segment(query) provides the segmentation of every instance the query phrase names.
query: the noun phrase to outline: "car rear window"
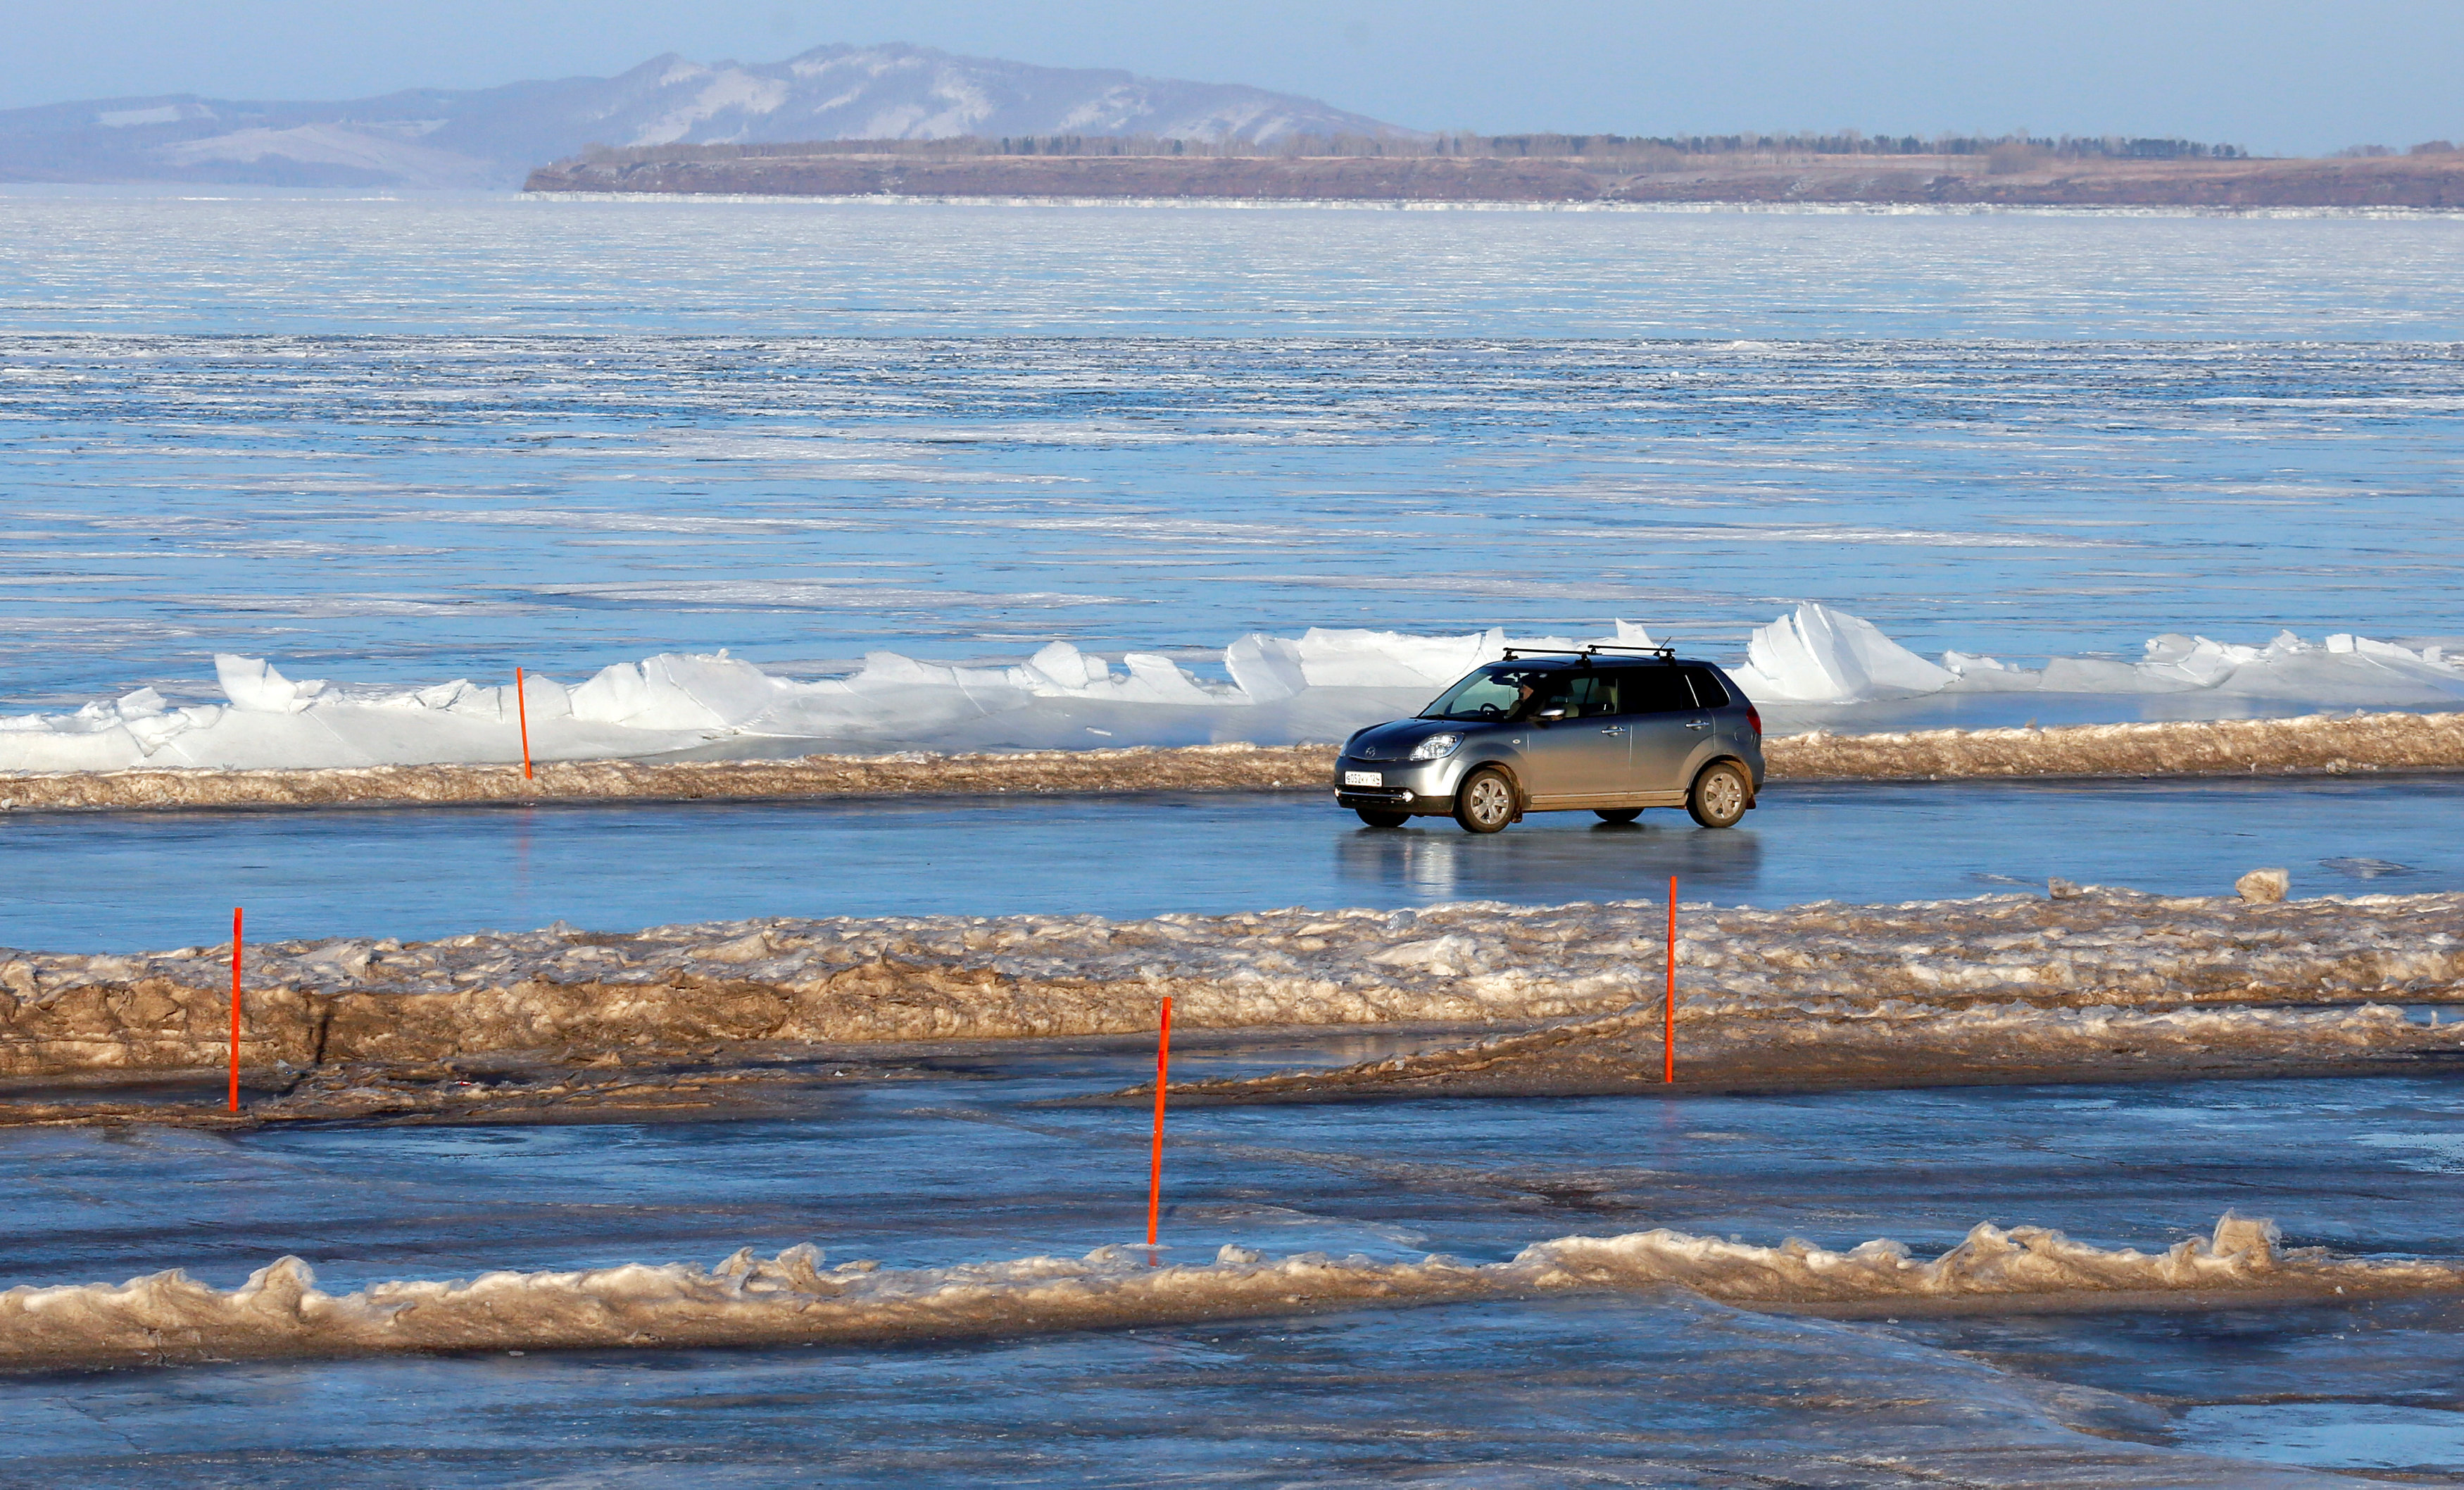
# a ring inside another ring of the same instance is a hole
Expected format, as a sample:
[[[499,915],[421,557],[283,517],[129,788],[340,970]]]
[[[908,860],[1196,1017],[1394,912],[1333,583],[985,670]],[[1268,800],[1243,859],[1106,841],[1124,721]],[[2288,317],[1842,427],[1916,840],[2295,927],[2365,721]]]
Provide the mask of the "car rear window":
[[[1732,700],[1717,676],[1707,669],[1696,667],[1682,670],[1691,686],[1696,703],[1705,708],[1726,707]]]
[[[1674,712],[1694,709],[1698,704],[1678,669],[1667,667],[1622,669],[1621,703],[1626,714],[1643,714]]]

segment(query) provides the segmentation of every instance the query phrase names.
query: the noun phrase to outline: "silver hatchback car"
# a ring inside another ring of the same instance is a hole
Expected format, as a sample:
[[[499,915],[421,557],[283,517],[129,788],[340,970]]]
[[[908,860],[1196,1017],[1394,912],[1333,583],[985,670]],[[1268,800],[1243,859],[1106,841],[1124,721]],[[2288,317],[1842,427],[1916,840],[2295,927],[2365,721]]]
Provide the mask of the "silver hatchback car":
[[[1759,712],[1716,665],[1661,651],[1593,647],[1561,653],[1514,649],[1459,680],[1419,716],[1364,728],[1347,741],[1335,769],[1335,799],[1374,828],[1400,827],[1413,815],[1450,815],[1472,834],[1497,833],[1529,812],[1590,810],[1608,822],[1632,822],[1645,808],[1683,806],[1705,828],[1730,828],[1754,805],[1764,775]]]

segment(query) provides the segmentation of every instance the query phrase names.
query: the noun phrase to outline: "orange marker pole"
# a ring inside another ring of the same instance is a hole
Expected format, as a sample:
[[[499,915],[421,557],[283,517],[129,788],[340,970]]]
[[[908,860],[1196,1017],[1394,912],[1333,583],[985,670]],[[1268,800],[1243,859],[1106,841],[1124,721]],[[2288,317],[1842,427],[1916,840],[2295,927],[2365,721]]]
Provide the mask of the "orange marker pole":
[[[242,1006],[242,946],[243,908],[234,907],[233,916],[229,1076],[229,1110],[235,1114],[240,1110],[239,1085]]]
[[[1669,885],[1666,957],[1665,961],[1666,984],[1664,1021],[1663,1079],[1665,1083],[1674,1083],[1674,1021],[1677,948],[1678,877],[1671,876]]]
[[[1150,1199],[1147,1226],[1147,1246],[1151,1249],[1157,1244],[1157,1230],[1171,1020],[1171,998],[1167,996],[1162,999],[1158,1041],[1157,1073],[1151,1156]],[[1151,1250],[1149,1256],[1150,1266],[1156,1261]]]
[[[525,781],[533,779],[533,768],[527,735],[526,701],[524,696],[523,670],[517,666],[517,722],[519,729]]]

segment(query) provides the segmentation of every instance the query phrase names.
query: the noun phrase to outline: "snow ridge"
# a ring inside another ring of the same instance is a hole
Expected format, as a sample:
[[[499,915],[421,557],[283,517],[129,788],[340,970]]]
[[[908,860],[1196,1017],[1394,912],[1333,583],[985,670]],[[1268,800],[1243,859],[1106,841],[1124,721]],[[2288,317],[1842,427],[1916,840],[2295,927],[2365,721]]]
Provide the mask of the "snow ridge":
[[[1570,1291],[1684,1288],[1737,1304],[1829,1313],[1871,1303],[1991,1306],[2020,1298],[2094,1300],[2101,1296],[2213,1294],[2227,1306],[2261,1297],[2355,1296],[2457,1287],[2464,1275],[2453,1262],[2333,1259],[2318,1249],[2283,1251],[2272,1222],[2227,1213],[2211,1232],[2156,1252],[2098,1248],[2045,1228],[1979,1225],[1946,1254],[1920,1261],[1903,1243],[1877,1239],[1841,1253],[1792,1238],[1774,1248],[1665,1231],[1537,1242],[1503,1262],[1477,1265],[1437,1254],[1409,1262],[1308,1253],[1279,1258],[1229,1244],[1209,1263],[1152,1268],[1145,1249],[1109,1245],[1075,1258],[1046,1256],[943,1268],[890,1270],[860,1260],[824,1271],[825,1254],[805,1244],[762,1259],[744,1248],[709,1270],[692,1263],[637,1263],[576,1272],[492,1272],[470,1279],[388,1281],[339,1296],[318,1289],[314,1269],[295,1256],[275,1259],[235,1290],[215,1290],[176,1270],[107,1284],[13,1288],[0,1294],[0,1364],[18,1368],[417,1351],[886,1342],[1030,1334]]]
[[[0,718],[0,771],[112,771],[149,766],[230,770],[497,763],[519,760],[517,716],[526,713],[535,756],[543,761],[617,760],[697,750],[782,759],[821,745],[945,749],[974,742],[1016,748],[1327,741],[1415,710],[1475,665],[1500,657],[1510,642],[1502,629],[1445,636],[1314,627],[1297,638],[1248,634],[1214,657],[1228,681],[1210,680],[1162,654],[1130,652],[1115,662],[1056,640],[1011,667],[955,666],[877,651],[851,677],[807,680],[781,678],[730,655],[664,655],[610,665],[576,686],[531,674],[518,710],[511,687],[456,680],[417,689],[345,686],[290,678],[266,658],[215,657],[224,703],[175,707],[151,686],[68,713]],[[1954,650],[1928,663],[1859,616],[1807,603],[1755,631],[1732,677],[1782,735],[1832,706],[1975,692],[2138,696],[2204,694],[2227,714],[2258,702],[2447,709],[2464,705],[2464,655],[2337,633],[2315,644],[2287,633],[2257,648],[2171,634],[2149,640],[2138,663],[2057,656],[2034,669]],[[1647,645],[1643,630],[1621,620],[1599,641]],[[1573,647],[1570,637],[1516,638],[1516,647]]]

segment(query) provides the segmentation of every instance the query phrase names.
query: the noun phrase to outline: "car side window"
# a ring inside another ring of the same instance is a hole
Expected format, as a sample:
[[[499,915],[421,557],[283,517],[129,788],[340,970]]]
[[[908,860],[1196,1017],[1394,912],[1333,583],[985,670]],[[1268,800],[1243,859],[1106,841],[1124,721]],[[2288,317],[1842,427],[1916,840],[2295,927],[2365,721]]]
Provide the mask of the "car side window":
[[[1679,670],[1666,667],[1627,669],[1622,678],[1621,701],[1627,714],[1655,714],[1685,711],[1696,707],[1695,698]]]
[[[1587,718],[1616,713],[1617,689],[1605,675],[1593,673],[1566,673],[1552,676],[1538,690],[1530,703],[1529,713],[1533,715],[1550,708],[1563,708],[1566,718]]]
[[[1682,670],[1691,687],[1696,704],[1705,708],[1718,708],[1727,705],[1731,701],[1728,694],[1715,675],[1703,668],[1690,668]]]

